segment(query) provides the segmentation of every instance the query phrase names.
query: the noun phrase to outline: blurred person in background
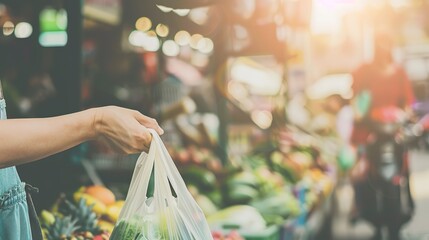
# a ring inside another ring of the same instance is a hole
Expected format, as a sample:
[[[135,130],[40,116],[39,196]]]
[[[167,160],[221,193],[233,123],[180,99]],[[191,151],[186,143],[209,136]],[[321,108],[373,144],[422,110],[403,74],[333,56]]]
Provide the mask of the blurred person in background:
[[[350,100],[353,95],[351,88],[352,79],[350,74],[330,74],[320,78],[307,87],[304,94],[298,95],[291,99],[286,109],[289,122],[304,129],[323,135],[335,135],[339,140],[341,145],[345,145],[349,144],[353,125],[353,109],[350,105]]]
[[[403,67],[395,63],[392,55],[393,43],[392,37],[387,31],[380,31],[375,33],[374,40],[374,54],[372,62],[363,64],[352,73],[353,77],[353,91],[355,95],[355,115],[356,119],[354,129],[351,140],[353,144],[358,145],[365,144],[371,132],[365,122],[365,118],[369,117],[371,110],[386,107],[397,107],[405,111],[408,115],[412,115],[411,105],[414,103],[415,99],[411,83]]]
[[[355,193],[355,209],[353,209],[351,219],[354,221],[360,218],[366,218],[366,213],[362,216],[363,212],[368,212],[368,198],[371,200],[375,190],[368,187],[369,182],[370,170],[373,159],[368,159],[367,146],[371,138],[371,122],[377,118],[384,109],[396,109],[409,118],[412,116],[411,106],[415,100],[411,83],[406,74],[405,70],[394,61],[392,54],[392,50],[394,46],[392,36],[386,31],[380,30],[375,33],[374,40],[374,53],[372,62],[363,64],[352,73],[354,79],[353,84],[354,97],[353,104],[355,111],[355,121],[351,138],[352,144],[357,148],[358,154],[358,160],[351,172],[351,176]],[[389,228],[389,239],[399,239],[400,226],[392,227]],[[373,239],[381,239],[382,235],[380,226],[376,224],[376,231]],[[378,213],[370,213],[373,215]]]
[[[306,92],[307,98],[311,101],[318,102],[321,108],[322,114],[329,115],[333,118],[331,128],[340,141],[340,145],[344,146],[349,145],[353,127],[353,109],[350,104],[350,99],[354,96],[351,88],[353,79],[350,74],[329,74],[319,79],[307,88]],[[311,112],[318,112],[316,110]]]
[[[12,119],[6,120],[6,104],[3,98],[0,83],[0,136],[2,140],[0,146],[0,240],[42,240],[42,235],[36,213],[29,192],[35,189],[21,181],[14,166],[38,160],[75,146],[85,141],[99,138],[105,140],[114,149],[118,152],[129,154],[148,150],[151,140],[150,127],[160,134],[164,133],[155,120],[133,110],[112,106],[96,108],[61,116],[48,118],[18,119]]]

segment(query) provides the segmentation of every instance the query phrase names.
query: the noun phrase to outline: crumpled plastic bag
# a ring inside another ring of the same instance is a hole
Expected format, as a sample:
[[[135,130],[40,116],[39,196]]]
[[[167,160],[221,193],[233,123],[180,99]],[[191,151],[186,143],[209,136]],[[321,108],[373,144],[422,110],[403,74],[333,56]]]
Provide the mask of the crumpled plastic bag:
[[[142,153],[137,161],[126,200],[110,239],[113,240],[208,240],[213,239],[205,217],[202,211],[189,192],[180,174],[163,143],[161,139],[155,131],[151,130],[153,137],[150,148],[148,153]],[[153,196],[147,196],[152,170],[154,177],[154,186]]]

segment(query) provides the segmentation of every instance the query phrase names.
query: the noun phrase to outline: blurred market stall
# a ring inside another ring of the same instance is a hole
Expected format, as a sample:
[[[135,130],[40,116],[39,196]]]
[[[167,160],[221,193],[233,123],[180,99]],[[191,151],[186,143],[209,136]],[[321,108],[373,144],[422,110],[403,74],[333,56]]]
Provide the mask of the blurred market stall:
[[[375,30],[381,28],[393,31],[398,43],[394,59],[405,66],[414,85],[423,115],[429,96],[427,53],[429,20],[425,13],[429,6],[429,1],[381,0],[179,0],[122,1],[116,0],[51,0],[41,1],[17,0],[0,0],[0,78],[4,86],[10,117],[46,117],[103,105],[118,105],[138,110],[159,120],[166,132],[163,138],[189,189],[207,217],[215,239],[275,240],[280,239],[331,239],[331,223],[335,209],[335,189],[354,160],[346,147],[337,123],[339,109],[330,108],[338,102],[330,96],[339,95],[348,100],[354,95],[349,92],[353,83],[349,73],[362,63],[371,60],[373,53],[373,38]],[[41,162],[20,167],[22,178],[49,193],[34,198],[39,207],[48,238],[79,236],[89,239],[104,239],[112,231],[128,188],[137,156],[116,156],[98,140]],[[342,92],[325,93],[330,90]]]

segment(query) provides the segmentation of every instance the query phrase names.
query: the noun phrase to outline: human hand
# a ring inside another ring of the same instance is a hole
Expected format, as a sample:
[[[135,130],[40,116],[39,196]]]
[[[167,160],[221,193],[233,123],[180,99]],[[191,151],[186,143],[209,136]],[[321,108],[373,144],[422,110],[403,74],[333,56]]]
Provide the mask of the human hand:
[[[137,111],[114,106],[109,106],[107,107],[101,107],[94,110],[93,128],[96,136],[101,138],[107,142],[114,149],[119,152],[128,154],[137,153],[144,151],[148,152],[152,137],[149,128],[154,129],[161,136],[164,132],[158,124],[156,120],[146,116]]]

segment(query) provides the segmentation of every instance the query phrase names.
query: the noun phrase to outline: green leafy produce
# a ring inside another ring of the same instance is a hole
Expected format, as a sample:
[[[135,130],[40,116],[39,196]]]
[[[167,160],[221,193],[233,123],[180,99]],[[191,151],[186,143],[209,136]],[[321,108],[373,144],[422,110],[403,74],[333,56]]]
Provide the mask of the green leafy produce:
[[[259,181],[253,172],[249,171],[244,171],[230,177],[227,181],[226,185],[227,189],[227,199],[228,205],[247,204],[252,200],[258,197],[259,193]]]
[[[284,217],[291,216],[296,216],[299,214],[300,208],[298,200],[292,195],[287,193],[283,193],[272,196],[269,196],[261,200],[253,201],[250,205],[254,207],[262,214],[265,215],[276,215]]]
[[[228,200],[229,204],[246,204],[255,199],[258,197],[259,193],[257,189],[249,186],[247,185],[233,185],[228,187]]]
[[[172,223],[173,216],[171,216],[171,212],[167,210],[164,216],[160,216],[160,215],[152,217],[148,216],[144,218],[137,216],[129,220],[122,220],[118,222],[114,229],[109,240],[166,240],[177,239],[178,236],[170,236],[170,233],[175,233],[179,234],[181,238],[186,239],[191,239],[188,232],[182,230],[187,228],[184,227],[184,223],[177,219]]]
[[[252,187],[258,187],[259,181],[258,183],[258,178],[251,172],[247,171],[243,171],[233,176],[228,182],[228,184],[233,185],[246,185]]]
[[[216,206],[220,206],[222,203],[222,196],[220,191],[212,191],[212,192],[205,194]]]
[[[206,169],[201,168],[196,166],[191,166],[184,169],[181,173],[183,178],[186,183],[194,185],[202,192],[209,192],[215,189],[216,185],[216,178],[214,174]]]
[[[282,154],[278,152],[274,152],[271,156],[270,161],[271,159],[272,169],[276,172],[277,172],[283,176],[285,180],[292,183],[296,183],[299,179],[299,175],[296,171],[298,170],[294,167],[290,161],[287,161],[287,157],[286,159]]]
[[[276,193],[279,192],[283,192],[285,187],[287,184],[281,174],[274,172],[267,167],[260,167],[254,171],[254,173],[260,183],[260,185],[258,189],[260,193],[260,197],[271,196]]]
[[[110,238],[110,240],[133,240],[138,239],[142,229],[140,225],[134,222],[120,221],[114,229]]]
[[[110,238],[110,240],[126,240],[149,239],[157,239],[161,240],[168,239],[166,234],[161,235],[160,227],[157,227],[153,222],[141,220],[140,221],[136,218],[128,221],[123,220],[118,223],[114,229]]]

